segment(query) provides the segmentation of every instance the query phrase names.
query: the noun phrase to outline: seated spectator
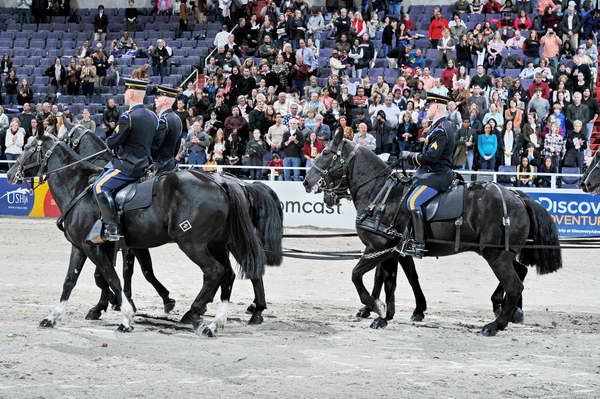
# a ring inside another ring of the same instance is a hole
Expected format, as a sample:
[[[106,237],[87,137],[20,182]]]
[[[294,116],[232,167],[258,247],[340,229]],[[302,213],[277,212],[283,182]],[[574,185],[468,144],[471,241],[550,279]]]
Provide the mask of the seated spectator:
[[[529,159],[526,157],[522,157],[520,163],[517,167],[517,187],[533,187],[533,174],[535,170],[534,167],[529,164]]]
[[[460,14],[469,13],[470,11],[470,5],[468,1],[466,0],[457,0],[454,4],[454,13]]]
[[[117,47],[123,51],[124,52],[125,52],[133,47],[133,40],[130,36],[129,38],[129,33],[128,31],[124,31],[121,37],[118,42]]]
[[[538,173],[543,174],[553,174],[558,173],[558,167],[555,163],[552,157],[545,157],[542,165],[538,168]],[[535,185],[538,187],[543,187],[547,188],[551,187],[551,176],[538,176],[535,180]]]
[[[482,12],[484,14],[497,14],[501,12],[502,6],[502,5],[495,0],[489,0],[483,5]]]
[[[90,116],[90,112],[88,108],[84,108],[82,112],[82,118],[79,122],[79,124],[88,130],[94,133],[95,135],[96,131],[96,125],[95,121],[91,120]]]

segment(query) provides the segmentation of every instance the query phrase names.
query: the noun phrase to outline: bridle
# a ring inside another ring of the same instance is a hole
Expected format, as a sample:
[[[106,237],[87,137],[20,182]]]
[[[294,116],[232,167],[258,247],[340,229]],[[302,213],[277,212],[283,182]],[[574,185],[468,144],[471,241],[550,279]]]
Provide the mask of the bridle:
[[[342,155],[345,138],[338,145],[332,158],[331,164],[327,167],[321,168],[314,164],[311,166],[317,171],[321,177],[317,184],[318,190],[323,192],[335,202],[341,199],[351,199],[349,174],[351,163],[361,147],[362,146],[356,144],[346,160]],[[352,188],[357,189],[367,184],[380,177],[387,175],[396,166],[398,161],[396,161],[385,168],[379,173],[363,182],[356,184]],[[403,176],[401,182],[407,182],[411,180],[406,172],[404,158],[401,162]],[[335,176],[340,169],[342,170],[342,175],[338,180]],[[321,156],[331,150],[326,149]]]
[[[92,133],[90,130],[79,124],[75,124],[65,136],[63,140],[66,144],[70,146],[70,148],[76,152],[79,146],[81,141],[86,134]],[[79,129],[81,133],[76,135],[74,133]]]
[[[56,147],[61,143],[61,140],[53,138],[54,141],[51,147],[44,153],[42,149],[43,141],[38,140],[36,147],[31,156],[34,160],[26,164],[17,163],[17,167],[15,171],[15,180],[22,181],[26,180],[25,172],[31,169],[39,168],[35,176],[39,178],[37,186],[32,183],[32,188],[35,190],[46,181],[49,175],[63,170],[88,160],[95,158],[110,150],[107,148],[66,165],[51,170],[47,170],[49,160]],[[89,130],[78,124],[73,126],[67,135],[68,139],[64,142],[74,149],[79,145],[81,139]],[[74,139],[70,139],[73,133],[77,128],[83,128],[84,132]]]

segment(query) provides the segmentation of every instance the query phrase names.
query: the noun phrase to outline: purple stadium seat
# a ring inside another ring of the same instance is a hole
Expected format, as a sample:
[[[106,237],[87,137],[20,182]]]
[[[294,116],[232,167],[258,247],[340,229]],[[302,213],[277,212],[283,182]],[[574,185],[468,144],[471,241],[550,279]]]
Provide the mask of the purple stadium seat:
[[[66,32],[62,33],[62,40],[65,41],[75,41],[76,39],[76,34],[71,32]]]
[[[53,33],[62,34],[62,33],[67,31],[67,29],[68,25],[63,23],[53,23],[50,28],[51,31],[53,31]]]
[[[75,49],[68,48],[64,48],[63,51],[63,56],[67,57],[74,57],[76,52]]]
[[[518,78],[520,74],[521,69],[506,69],[505,72],[506,76],[514,78]]]
[[[12,32],[20,31],[21,29],[21,24],[15,23],[9,23],[7,26],[7,31],[14,31]]]
[[[53,49],[62,48],[62,41],[61,41],[57,39],[48,39],[46,42],[46,48],[49,49]]]
[[[22,29],[24,31],[26,31],[33,32],[37,30],[37,25],[35,24],[23,24]]]
[[[31,52],[31,56],[39,57],[43,57],[45,54],[45,50],[40,48],[34,48],[30,50]]]
[[[30,48],[45,48],[45,40],[33,39],[32,39],[30,43]]]
[[[11,40],[0,40],[0,48],[4,49],[8,49],[13,47],[13,41]]]
[[[18,40],[29,40],[31,35],[31,33],[29,32],[16,32],[15,35],[15,39]]]
[[[6,31],[7,32],[0,32],[0,40],[13,40],[15,35],[14,32],[10,32]]]
[[[24,40],[15,40],[14,43],[14,47],[17,48],[24,48],[28,47],[28,41]]]
[[[41,60],[41,57],[35,56],[30,56],[27,60],[27,64],[36,67],[38,66]]]
[[[52,49],[48,50],[48,57],[54,58],[63,56],[62,55],[62,50],[60,49]]]

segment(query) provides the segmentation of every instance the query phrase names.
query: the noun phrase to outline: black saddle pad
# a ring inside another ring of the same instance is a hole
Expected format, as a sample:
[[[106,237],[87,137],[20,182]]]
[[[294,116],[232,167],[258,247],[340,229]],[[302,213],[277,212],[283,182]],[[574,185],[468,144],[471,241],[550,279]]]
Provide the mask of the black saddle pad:
[[[153,189],[156,178],[154,177],[142,182],[137,182],[130,184],[118,191],[115,197],[115,201],[119,210],[123,212],[138,209],[148,208],[152,203],[153,193]]]
[[[466,186],[462,183],[457,185],[453,185],[448,191],[439,194],[430,201],[424,206],[424,212],[425,220],[429,222],[456,219],[462,216],[464,208],[464,191]]]

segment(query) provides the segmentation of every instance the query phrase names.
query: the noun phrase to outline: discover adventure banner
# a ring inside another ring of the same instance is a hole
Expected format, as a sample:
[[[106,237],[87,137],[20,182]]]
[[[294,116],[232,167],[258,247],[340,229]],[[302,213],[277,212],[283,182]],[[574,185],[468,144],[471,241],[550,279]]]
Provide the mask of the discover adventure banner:
[[[328,207],[323,201],[323,194],[307,194],[301,183],[293,182],[265,181],[278,195],[284,212],[284,226],[289,227],[310,226],[322,228],[343,229],[355,229],[356,212],[352,203],[343,199],[338,206]],[[560,235],[564,237],[585,236],[600,236],[600,196],[594,196],[584,193],[579,190],[563,189],[524,189],[524,191],[543,206],[552,216],[559,229]],[[41,217],[58,217],[60,212],[49,191],[46,183],[33,190],[27,185],[9,185],[5,177],[0,177],[0,215],[7,215]]]

